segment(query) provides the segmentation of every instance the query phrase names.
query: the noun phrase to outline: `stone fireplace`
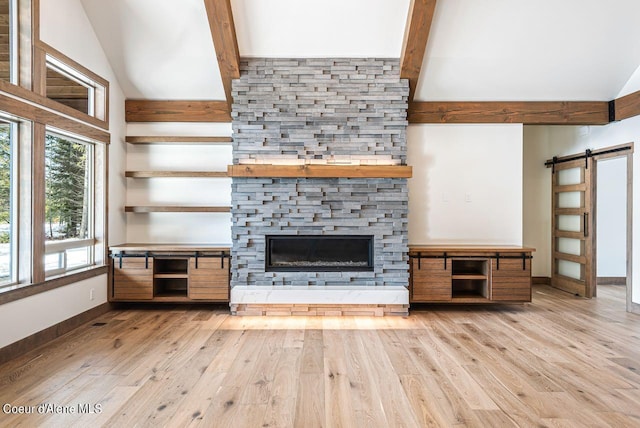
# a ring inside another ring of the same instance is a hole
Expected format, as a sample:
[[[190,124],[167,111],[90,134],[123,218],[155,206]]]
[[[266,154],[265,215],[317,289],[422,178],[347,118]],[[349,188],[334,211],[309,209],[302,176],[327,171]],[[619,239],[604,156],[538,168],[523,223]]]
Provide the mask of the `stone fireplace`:
[[[375,305],[393,308],[389,312],[404,312],[397,307],[408,308],[408,241],[407,230],[408,194],[406,178],[262,177],[234,177],[232,184],[232,221],[231,308],[233,313],[255,313],[249,308],[285,305]],[[393,59],[256,59],[241,60],[241,78],[233,82],[233,165],[335,165],[352,166],[405,165],[408,83],[399,78],[399,60]],[[369,259],[334,260],[338,247],[366,254]],[[315,249],[319,261],[302,260]],[[291,264],[305,265],[303,270]]]

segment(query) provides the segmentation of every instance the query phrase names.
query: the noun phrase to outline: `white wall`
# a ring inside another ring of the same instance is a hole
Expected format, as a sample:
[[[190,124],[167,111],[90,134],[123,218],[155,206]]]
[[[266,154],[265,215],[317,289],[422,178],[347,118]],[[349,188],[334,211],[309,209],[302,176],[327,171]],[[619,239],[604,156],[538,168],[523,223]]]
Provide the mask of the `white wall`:
[[[597,149],[630,142],[638,143],[640,139],[640,115],[636,117],[604,126],[561,126],[539,127],[525,127],[525,137],[524,141],[525,153],[533,155],[525,158],[525,170],[534,169],[538,171],[538,175],[534,174],[526,179],[524,186],[524,192],[533,196],[525,200],[525,210],[537,205],[544,206],[547,213],[551,212],[549,191],[544,190],[545,186],[550,188],[550,170],[538,167],[554,155],[562,156],[582,152],[588,149]],[[632,266],[632,272],[633,302],[640,303],[640,271],[640,259],[637,255],[640,248],[640,184],[640,157],[634,153],[633,160],[633,180],[635,184],[633,192],[633,220],[634,224],[632,245],[635,250]],[[550,236],[551,232],[550,223],[533,221],[533,216],[528,218],[524,225],[525,236]],[[535,262],[542,259],[551,260],[551,241],[547,240],[544,245],[538,246]],[[551,276],[550,263],[544,271],[539,270],[533,275]]]
[[[551,244],[551,174],[549,169],[544,166],[544,162],[549,158],[549,127],[543,126],[525,126],[523,131],[523,240],[525,245],[536,248],[532,262],[532,276],[550,276],[551,266],[550,252]]]
[[[125,132],[124,109],[124,96],[87,18],[79,0],[41,0],[41,39],[64,54],[108,80],[110,84],[110,122],[111,144],[109,150],[109,211],[108,216],[109,242],[124,240],[126,234],[124,216],[120,211],[124,203],[124,180],[119,176],[124,168],[125,154],[124,140]],[[0,334],[0,347],[4,346],[107,302],[107,275],[93,278],[16,301],[0,306],[0,325],[12,325],[11,329],[3,328]],[[89,300],[89,292],[94,288],[94,300]]]
[[[66,286],[45,292],[23,299],[0,305],[0,325],[12,327],[10,328],[4,327],[0,336],[0,348],[22,339],[83,312],[99,304],[106,302],[107,298],[107,289],[105,285],[107,281],[107,275],[105,274]],[[90,300],[90,290],[94,290],[94,300]]]
[[[408,130],[408,164],[413,166],[413,178],[409,179],[409,244],[487,244],[522,245],[522,124],[457,125],[445,124],[440,125],[409,125]]]
[[[626,157],[597,161],[597,187],[598,191],[597,198],[597,277],[626,277],[626,253],[627,247],[626,243],[627,223],[627,162]]]
[[[164,243],[204,243],[231,244],[231,222],[229,213],[152,213],[148,214],[127,213],[127,242]],[[127,178],[126,205],[212,205],[229,206],[231,202],[231,178],[163,178],[141,179]],[[127,170],[226,171],[227,166],[232,163],[231,145],[163,145],[129,145],[127,156]],[[128,124],[127,130],[129,136],[231,136],[231,124],[148,123],[150,124]]]

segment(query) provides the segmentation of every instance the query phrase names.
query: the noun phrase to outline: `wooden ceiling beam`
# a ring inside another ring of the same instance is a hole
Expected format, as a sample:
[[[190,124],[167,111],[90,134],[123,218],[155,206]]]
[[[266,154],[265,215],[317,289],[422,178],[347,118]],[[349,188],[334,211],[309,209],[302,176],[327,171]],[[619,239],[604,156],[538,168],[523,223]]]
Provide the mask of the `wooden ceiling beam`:
[[[436,0],[411,0],[403,42],[401,58],[401,73],[399,77],[409,79],[409,103],[413,102],[423,62],[436,4]]]
[[[630,118],[636,116],[640,115],[640,90],[631,94],[624,96],[613,101],[614,105],[615,115],[615,120],[618,121]]]
[[[204,0],[210,28],[224,89],[229,111],[231,111],[232,99],[232,80],[240,78],[240,58],[230,0]]]
[[[231,122],[231,117],[227,102],[223,101],[187,100],[125,100],[125,118],[126,122]]]
[[[408,112],[408,119],[410,123],[521,123],[527,125],[603,125],[610,122],[608,102],[561,102],[415,102],[410,104]]]

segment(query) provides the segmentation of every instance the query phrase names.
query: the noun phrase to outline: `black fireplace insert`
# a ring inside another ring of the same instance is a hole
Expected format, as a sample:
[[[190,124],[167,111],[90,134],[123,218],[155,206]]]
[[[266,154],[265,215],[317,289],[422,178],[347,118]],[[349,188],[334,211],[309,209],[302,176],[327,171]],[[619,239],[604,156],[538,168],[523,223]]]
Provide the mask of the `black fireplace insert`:
[[[286,272],[305,271],[325,272],[332,271],[373,271],[373,235],[335,235],[329,236],[307,235],[267,235],[266,240],[266,271],[282,271]]]

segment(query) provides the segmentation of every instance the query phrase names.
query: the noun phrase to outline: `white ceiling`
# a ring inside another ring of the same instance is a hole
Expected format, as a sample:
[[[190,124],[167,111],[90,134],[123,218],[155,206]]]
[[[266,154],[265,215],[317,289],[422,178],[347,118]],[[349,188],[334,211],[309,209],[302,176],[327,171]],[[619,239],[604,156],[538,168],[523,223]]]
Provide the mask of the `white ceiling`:
[[[81,0],[83,5],[115,73],[126,97],[130,99],[212,99],[223,100],[225,97],[203,0]]]
[[[640,15],[640,0],[440,0],[437,5],[416,99],[431,100],[608,100],[615,98],[640,64],[640,27],[637,22]]]
[[[439,0],[437,6],[421,77],[416,94],[416,100],[523,100],[610,100],[629,88],[628,82],[640,65],[640,26],[635,22],[640,15],[640,0]],[[81,0],[83,5],[127,98],[172,99],[225,99],[205,10],[203,0]],[[248,57],[400,57],[409,0],[232,0],[232,4],[240,55]]]

